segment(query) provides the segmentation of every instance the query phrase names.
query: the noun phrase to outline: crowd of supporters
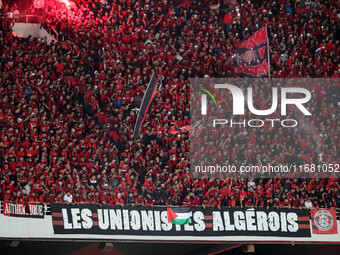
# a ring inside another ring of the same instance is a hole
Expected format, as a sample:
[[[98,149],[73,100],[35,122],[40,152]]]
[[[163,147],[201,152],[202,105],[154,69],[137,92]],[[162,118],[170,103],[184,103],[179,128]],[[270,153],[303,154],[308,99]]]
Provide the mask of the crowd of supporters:
[[[189,163],[189,133],[173,136],[168,133],[169,129],[190,124],[189,87],[189,77],[235,77],[232,62],[233,49],[238,42],[246,39],[263,26],[268,26],[271,57],[271,78],[289,78],[308,77],[339,78],[340,65],[339,56],[339,2],[334,0],[290,1],[181,0],[158,1],[146,0],[118,0],[110,1],[76,0],[77,7],[64,5],[47,5],[44,11],[35,10],[44,16],[45,24],[59,33],[58,40],[48,45],[44,39],[16,38],[5,25],[7,21],[3,17],[0,38],[0,143],[1,149],[0,190],[0,200],[22,203],[93,203],[115,205],[153,205],[273,207],[297,207],[302,208],[321,207],[340,207],[340,186],[337,178],[327,179],[255,179],[247,178],[197,179],[190,178]],[[324,144],[322,162],[339,163],[339,95],[330,88],[319,88],[319,92],[329,96],[329,101],[318,114],[324,118],[323,130],[318,130]],[[163,86],[148,113],[138,138],[132,139],[134,125],[145,90],[151,76],[155,72],[163,77]],[[312,151],[305,155],[295,154],[303,162],[309,162]],[[266,138],[269,144],[278,142],[274,132]],[[255,149],[255,145],[246,146],[248,150]]]

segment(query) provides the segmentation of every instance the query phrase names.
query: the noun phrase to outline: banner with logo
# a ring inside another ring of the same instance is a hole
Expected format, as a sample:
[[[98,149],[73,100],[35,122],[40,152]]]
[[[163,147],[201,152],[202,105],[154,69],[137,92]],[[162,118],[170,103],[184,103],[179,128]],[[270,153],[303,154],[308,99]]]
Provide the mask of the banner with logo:
[[[167,220],[167,207],[135,207],[127,206],[110,208],[109,206],[85,205],[67,205],[53,204],[51,208],[53,223],[54,234],[87,234],[110,235],[135,235],[150,236],[154,235],[171,236],[268,236],[291,237],[310,237],[309,211],[305,210],[292,209],[268,210],[264,209],[226,208],[219,209],[213,208],[191,208],[190,219],[190,223],[183,225],[174,225]]]
[[[2,211],[3,214],[7,216],[20,217],[40,218],[44,218],[44,205],[38,204],[20,204],[5,202],[3,202]]]
[[[311,209],[311,216],[312,224],[313,234],[338,234],[337,221],[336,210],[334,209]]]
[[[137,118],[134,129],[133,137],[136,138],[138,137],[142,123],[145,121],[145,116],[148,111],[148,110],[154,99],[157,95],[161,87],[161,81],[163,77],[154,73],[151,79],[147,88],[141,104]]]
[[[264,77],[268,76],[269,72],[269,54],[267,28],[263,27],[254,33],[251,37],[237,45],[234,50],[233,60],[233,64],[235,73],[241,76],[252,77]]]

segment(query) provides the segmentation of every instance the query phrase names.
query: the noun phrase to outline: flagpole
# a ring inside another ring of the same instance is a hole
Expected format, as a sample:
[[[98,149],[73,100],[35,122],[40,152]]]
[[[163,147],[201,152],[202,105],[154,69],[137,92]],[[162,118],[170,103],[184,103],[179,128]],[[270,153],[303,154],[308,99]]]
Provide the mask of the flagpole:
[[[267,41],[267,45],[268,55],[268,78],[270,78],[270,53],[269,42],[268,38],[269,40],[268,29],[266,24]]]

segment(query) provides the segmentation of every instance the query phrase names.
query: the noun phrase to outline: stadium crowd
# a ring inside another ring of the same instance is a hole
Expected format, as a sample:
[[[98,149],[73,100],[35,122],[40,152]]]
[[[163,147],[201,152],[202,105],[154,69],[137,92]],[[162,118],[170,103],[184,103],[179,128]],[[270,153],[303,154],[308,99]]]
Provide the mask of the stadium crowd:
[[[198,0],[165,0],[161,1],[143,0],[117,0],[109,1],[80,0],[75,2],[79,8],[49,5],[43,13],[46,26],[58,31],[58,40],[48,45],[45,39],[15,38],[8,27],[8,19],[2,18],[0,41],[0,133],[1,139],[0,200],[22,203],[91,203],[115,205],[154,205],[272,207],[325,208],[340,207],[340,186],[337,178],[325,179],[270,178],[266,179],[238,178],[190,178],[189,141],[190,132],[172,136],[168,130],[190,124],[189,77],[236,77],[232,63],[233,48],[263,26],[268,26],[271,55],[271,77],[288,78],[310,77],[327,78],[339,78],[339,2],[335,0],[296,1],[276,0],[263,1],[225,0],[218,1]],[[318,89],[325,97],[318,113],[323,122],[316,131],[322,139],[318,150],[304,151],[306,144],[301,138],[288,149],[302,162],[322,162],[339,163],[339,94],[331,87]],[[132,139],[134,125],[146,86],[154,71],[163,77],[163,86],[148,113],[138,138]],[[272,135],[250,142],[240,138],[238,142],[243,147],[232,150],[232,158],[269,157],[265,146],[282,142],[274,131]],[[241,150],[250,154],[245,157]]]

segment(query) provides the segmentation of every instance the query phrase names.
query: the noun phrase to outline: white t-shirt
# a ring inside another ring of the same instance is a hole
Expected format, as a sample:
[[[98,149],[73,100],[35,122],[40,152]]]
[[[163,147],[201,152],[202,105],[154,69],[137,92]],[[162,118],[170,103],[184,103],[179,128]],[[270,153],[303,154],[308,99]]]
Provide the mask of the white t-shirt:
[[[72,195],[68,196],[66,193],[63,198],[63,200],[67,202],[72,203],[73,199],[73,196]]]
[[[312,202],[310,201],[305,201],[305,207],[308,209],[312,208]]]

